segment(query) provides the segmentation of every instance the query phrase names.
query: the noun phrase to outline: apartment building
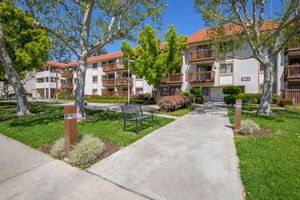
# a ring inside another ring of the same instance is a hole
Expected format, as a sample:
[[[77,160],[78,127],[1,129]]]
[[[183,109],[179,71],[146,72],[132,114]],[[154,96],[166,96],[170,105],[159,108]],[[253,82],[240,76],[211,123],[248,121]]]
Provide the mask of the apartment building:
[[[189,48],[182,53],[183,61],[183,65],[175,74],[171,74],[162,80],[162,84],[159,89],[161,96],[178,94],[182,91],[187,91],[195,87],[201,87],[206,101],[223,101],[224,96],[222,91],[225,86],[233,85],[238,86],[246,93],[261,93],[264,79],[264,70],[254,58],[242,60],[234,59],[224,56],[216,56],[216,47],[212,43],[208,35],[208,29],[203,29],[191,35],[188,39]],[[123,66],[122,52],[115,52],[98,56],[88,58],[88,65],[86,73],[85,95],[123,96],[127,96],[128,92],[132,95],[151,93],[153,89],[144,78],[134,74]],[[290,44],[289,47],[280,53],[274,62],[274,81],[273,92],[278,94],[285,98],[295,98],[297,102],[300,102],[300,44]],[[33,97],[37,97],[52,98],[57,91],[65,93],[70,93],[74,91],[76,79],[76,61],[65,64],[54,62],[48,62],[46,66],[35,74],[36,87],[32,91]],[[238,57],[245,57],[251,53],[250,47],[246,45],[238,52]]]

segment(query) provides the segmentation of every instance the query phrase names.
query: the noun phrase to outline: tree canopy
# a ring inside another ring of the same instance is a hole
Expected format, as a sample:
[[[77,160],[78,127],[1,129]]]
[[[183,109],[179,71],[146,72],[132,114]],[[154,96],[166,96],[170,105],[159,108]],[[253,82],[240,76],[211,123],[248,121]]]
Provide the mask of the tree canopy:
[[[133,71],[141,76],[145,77],[148,83],[153,85],[157,87],[161,84],[162,79],[166,77],[168,74],[172,74],[182,67],[182,53],[188,46],[187,40],[187,36],[178,36],[176,29],[173,25],[166,33],[165,36],[166,43],[161,43],[161,37],[156,35],[156,30],[152,27],[150,25],[146,25],[139,33],[137,42],[138,44],[136,48],[132,48],[127,41],[124,41],[121,47],[124,57],[134,60],[135,62],[131,64]],[[125,62],[126,66],[128,64]]]
[[[196,10],[200,12],[206,25],[210,26],[209,35],[212,40],[224,42],[228,44],[226,48],[217,48],[217,50],[226,55],[233,58],[242,59],[255,58],[265,70],[264,73],[264,81],[261,101],[258,114],[271,114],[270,105],[272,101],[272,93],[274,78],[275,60],[277,56],[289,43],[300,39],[300,9],[299,0],[284,0],[280,1],[281,6],[274,16],[270,17],[266,14],[267,4],[271,2],[267,0],[194,0]],[[249,54],[240,54],[240,50],[250,48]]]
[[[70,1],[64,0],[52,0],[48,1],[40,0],[20,0],[31,14],[38,25],[46,29],[52,37],[54,44],[61,43],[65,45],[78,59],[77,78],[75,84],[75,104],[77,107],[77,114],[79,118],[84,118],[84,96],[85,78],[87,66],[87,57],[92,55],[102,49],[108,44],[120,39],[132,39],[134,31],[138,29],[142,22],[148,19],[152,19],[156,23],[161,23],[161,15],[167,5],[163,0],[90,0],[82,1],[74,0]]]
[[[26,71],[30,71],[35,68],[40,68],[48,59],[48,51],[51,45],[49,38],[46,31],[38,28],[34,25],[31,17],[23,12],[21,8],[16,8],[12,2],[7,0],[4,0],[0,5],[0,24],[3,30],[4,40],[9,55],[13,62],[15,70],[16,70],[21,78],[23,78]],[[1,72],[0,74],[4,74],[4,69],[1,65]],[[0,62],[0,65],[4,64]]]

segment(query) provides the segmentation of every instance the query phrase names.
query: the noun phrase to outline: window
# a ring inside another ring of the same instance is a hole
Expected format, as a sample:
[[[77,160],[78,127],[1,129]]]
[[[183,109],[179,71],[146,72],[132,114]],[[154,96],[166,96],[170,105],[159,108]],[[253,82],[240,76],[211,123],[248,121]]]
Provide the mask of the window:
[[[202,95],[205,96],[209,96],[209,94],[208,87],[202,87]]]
[[[143,89],[141,88],[137,88],[136,90],[136,94],[143,94]]]
[[[97,83],[98,81],[98,77],[97,76],[93,76],[92,79],[93,83]]]
[[[96,70],[98,66],[98,64],[97,63],[93,63],[92,66],[93,70]]]
[[[224,74],[229,74],[233,73],[233,64],[231,63],[229,64],[221,64],[220,68],[221,70],[221,75]]]
[[[98,92],[97,89],[93,89],[92,91],[92,95],[97,95]]]

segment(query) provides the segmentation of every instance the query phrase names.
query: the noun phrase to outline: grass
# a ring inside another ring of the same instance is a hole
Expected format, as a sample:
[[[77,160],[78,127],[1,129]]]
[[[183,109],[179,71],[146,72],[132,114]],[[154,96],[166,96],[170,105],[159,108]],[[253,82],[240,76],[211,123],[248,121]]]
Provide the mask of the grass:
[[[260,125],[260,127],[271,130],[274,134],[267,136],[236,136],[235,139],[237,150],[240,160],[241,176],[247,195],[247,199],[251,200],[256,199],[282,199],[286,200],[293,199],[300,199],[300,110],[282,109],[278,109],[272,108],[276,115],[272,116],[257,116],[253,111],[258,108],[255,106],[245,106],[242,111],[242,119],[251,119]],[[231,123],[234,123],[234,108],[229,108],[229,115]]]
[[[0,122],[0,133],[17,140],[34,148],[38,148],[44,145],[51,145],[64,135],[63,107],[47,106],[31,104],[29,110],[36,115],[23,117],[12,119],[6,121]],[[78,123],[78,131],[80,135],[87,134],[93,135],[105,140],[110,141],[116,144],[120,147],[126,146],[137,140],[156,129],[162,127],[174,120],[160,117],[155,117],[154,126],[153,128],[144,123],[142,130],[137,134],[132,131],[135,126],[128,127],[130,131],[122,132],[122,114],[114,111],[104,111],[86,110],[87,115],[89,116],[89,120]],[[6,104],[0,103],[0,108],[5,111],[0,113],[0,117],[6,117],[14,113],[15,109],[15,104]]]
[[[193,110],[192,106],[191,106],[177,110],[169,112],[161,111],[157,111],[158,114],[161,114],[175,116],[179,116],[177,117],[183,116],[188,113],[192,111]]]

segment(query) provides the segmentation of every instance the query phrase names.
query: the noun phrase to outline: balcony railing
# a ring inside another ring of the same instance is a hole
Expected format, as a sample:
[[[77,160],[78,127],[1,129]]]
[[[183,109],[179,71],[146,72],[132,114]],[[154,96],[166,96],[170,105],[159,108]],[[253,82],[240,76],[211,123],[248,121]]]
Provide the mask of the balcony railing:
[[[71,71],[62,71],[62,77],[73,77],[73,72]]]
[[[61,89],[73,89],[73,84],[71,83],[61,83]]]
[[[295,99],[295,103],[300,103],[300,89],[287,89],[283,90],[283,96],[284,98]]]
[[[162,80],[162,82],[167,84],[178,83],[182,83],[183,81],[183,74],[181,73],[177,73],[175,74],[171,74],[167,75],[167,77]]]
[[[103,67],[103,72],[115,71],[119,70],[123,70],[125,69],[123,63],[119,62],[115,62],[117,63],[112,63],[104,64]]]
[[[102,94],[104,96],[116,96],[127,97],[128,93],[127,91],[103,91]]]
[[[128,84],[128,79],[126,76],[125,78],[121,78],[109,79],[103,79],[102,82],[104,87],[109,86],[127,86]],[[132,86],[132,81],[130,83]]]
[[[214,72],[212,71],[204,71],[202,72],[193,72],[189,73],[189,79],[188,79],[190,83],[198,83],[213,82],[214,80]]]
[[[190,60],[191,62],[196,61],[210,60],[214,60],[214,50],[210,49],[204,49],[206,50],[202,50],[198,51],[200,50],[194,52],[190,52]]]
[[[300,64],[295,64],[297,65],[288,65],[285,69],[285,78],[288,79],[300,79]]]
[[[288,47],[288,49],[300,49],[300,43],[298,42],[289,42]]]

